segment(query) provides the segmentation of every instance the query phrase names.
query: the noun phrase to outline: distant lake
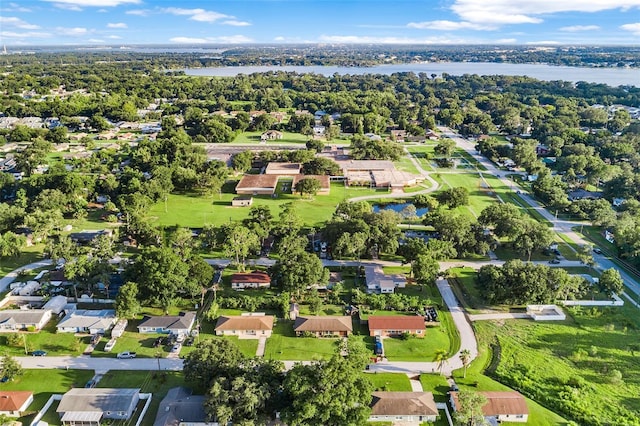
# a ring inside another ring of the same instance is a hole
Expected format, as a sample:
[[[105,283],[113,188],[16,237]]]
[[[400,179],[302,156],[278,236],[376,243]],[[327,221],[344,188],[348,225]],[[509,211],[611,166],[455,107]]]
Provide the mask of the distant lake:
[[[377,204],[373,205],[373,212],[378,212],[382,210],[392,210],[398,213],[400,213],[407,207],[414,204],[410,203],[391,203],[389,204],[379,205]],[[428,208],[416,208],[416,214],[419,218],[424,215],[428,212]]]
[[[560,80],[575,82],[581,81],[606,84],[612,86],[627,85],[640,86],[640,70],[628,68],[597,68],[558,66],[542,64],[516,64],[480,62],[476,63],[466,62],[439,62],[437,63],[417,63],[378,65],[369,67],[319,66],[239,66],[200,68],[187,68],[183,70],[187,75],[202,76],[232,77],[241,74],[248,74],[275,71],[281,71],[301,73],[313,73],[329,76],[336,74],[346,75],[381,74],[388,75],[401,72],[425,73],[429,75],[446,73],[452,75],[461,75],[465,74],[527,76],[541,80],[549,81]]]

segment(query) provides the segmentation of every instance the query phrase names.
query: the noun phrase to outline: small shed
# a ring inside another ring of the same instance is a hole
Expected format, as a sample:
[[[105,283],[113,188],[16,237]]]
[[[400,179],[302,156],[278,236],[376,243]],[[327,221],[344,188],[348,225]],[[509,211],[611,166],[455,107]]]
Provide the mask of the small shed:
[[[122,336],[125,330],[128,323],[129,322],[125,319],[120,319],[116,324],[111,331],[111,337],[114,338],[118,338]]]
[[[252,205],[253,203],[253,197],[249,196],[237,196],[239,197],[234,197],[232,200],[232,206],[235,207],[248,207]]]

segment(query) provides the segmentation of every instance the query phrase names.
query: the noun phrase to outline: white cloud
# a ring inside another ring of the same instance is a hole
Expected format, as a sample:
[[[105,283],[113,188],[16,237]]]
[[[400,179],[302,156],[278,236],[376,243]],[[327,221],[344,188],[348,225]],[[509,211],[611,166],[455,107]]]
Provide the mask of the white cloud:
[[[55,3],[57,5],[68,5],[79,8],[84,7],[112,7],[119,6],[125,4],[139,4],[142,0],[43,0],[43,1]]]
[[[100,39],[95,39],[91,38],[91,39],[86,40],[91,43],[104,43],[104,40]]]
[[[274,38],[274,41],[277,41],[282,42],[280,41],[285,41],[285,37],[282,36],[278,36]]]
[[[495,43],[500,44],[513,44],[517,43],[517,39],[515,38],[505,38],[503,39],[499,39],[495,40]]]
[[[125,23],[107,23],[107,28],[118,29],[124,29],[128,28],[127,24]]]
[[[105,37],[108,39],[115,39],[113,40],[121,39],[122,37],[115,35],[110,35]]]
[[[80,12],[84,10],[80,7],[76,5],[71,4],[59,3],[54,3],[54,6],[60,9],[71,11]]]
[[[31,12],[31,9],[22,6],[17,4],[18,3],[9,3],[8,6],[3,8],[4,12],[19,12],[26,13]]]
[[[320,42],[327,43],[352,44],[455,44],[478,43],[474,41],[462,39],[457,39],[446,37],[430,37],[421,39],[417,38],[399,37],[355,36],[333,35],[322,35],[319,39]]]
[[[638,23],[633,23],[621,25],[620,28],[626,31],[630,31],[633,35],[640,36],[640,22],[636,22]]]
[[[4,26],[17,27],[15,28],[30,30],[40,29],[39,25],[30,24],[17,17],[8,17],[0,16],[0,23]]]
[[[595,31],[600,29],[600,27],[596,25],[576,25],[572,26],[561,27],[558,31],[569,32],[574,32],[591,31]]]
[[[162,10],[168,13],[180,16],[189,16],[189,19],[192,20],[202,22],[214,22],[223,19],[233,19],[233,16],[227,15],[213,11],[209,11],[202,9],[189,9],[170,7]]]
[[[64,27],[57,27],[56,30],[61,36],[66,36],[75,37],[84,36],[92,32],[94,32],[93,31],[83,27],[74,27],[70,28]]]
[[[448,31],[453,31],[462,29],[483,30],[492,30],[497,28],[495,26],[485,25],[463,21],[459,22],[446,20],[438,20],[434,21],[414,22],[407,24],[408,28],[433,30]]]
[[[254,41],[254,40],[242,35],[236,35],[234,36],[206,37],[202,38],[188,37],[174,37],[168,40],[171,42],[181,44],[197,44],[216,43],[233,44],[250,43]]]
[[[240,27],[249,26],[252,24],[251,23],[244,21],[232,20],[228,20],[226,21],[220,22],[224,25],[236,26]]]
[[[20,32],[4,31],[0,31],[0,38],[21,39],[43,38],[47,38],[51,37],[51,34],[44,32]]]
[[[539,16],[563,12],[595,12],[616,9],[628,9],[640,6],[639,0],[531,0],[455,0],[450,9],[465,21],[484,24],[508,24],[539,23],[543,21]]]
[[[129,10],[124,13],[130,15],[143,16],[148,16],[151,12],[150,10],[146,9],[136,9],[132,10]]]

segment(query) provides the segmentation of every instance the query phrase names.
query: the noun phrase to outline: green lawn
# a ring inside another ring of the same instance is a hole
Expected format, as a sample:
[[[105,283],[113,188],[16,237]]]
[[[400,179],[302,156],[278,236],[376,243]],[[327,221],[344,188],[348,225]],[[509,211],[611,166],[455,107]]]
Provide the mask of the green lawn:
[[[310,138],[309,136],[298,133],[287,132],[283,132],[283,138],[276,140],[270,140],[263,144],[261,144],[261,134],[264,132],[251,132],[247,131],[239,134],[230,144],[237,145],[263,145],[267,151],[270,145],[295,144],[299,144],[304,145]],[[337,138],[330,141],[322,140],[325,145],[349,145],[351,140]]]
[[[297,361],[306,360],[327,359],[336,352],[336,346],[339,338],[312,338],[296,337],[293,328],[293,321],[285,320],[278,320],[271,337],[267,339],[264,357],[268,359],[291,360]]]
[[[160,373],[155,371],[108,371],[98,383],[97,387],[110,387],[141,388],[142,393],[153,393],[152,401],[148,410],[141,424],[143,426],[152,426],[156,416],[160,402],[171,388],[186,385],[182,372],[164,372]]]
[[[399,338],[385,338],[383,344],[386,358],[390,361],[433,361],[436,351],[443,349],[449,352],[451,344],[446,331],[439,327],[431,327],[426,329],[426,333],[424,338],[410,338],[406,340]]]
[[[488,353],[473,363],[466,380],[461,378],[460,384],[477,388],[481,390],[501,385],[480,374],[488,365],[488,374],[519,391],[543,405],[572,418],[580,425],[623,424],[634,424],[640,416],[640,399],[636,398],[640,391],[640,361],[632,349],[640,346],[640,320],[634,307],[624,306],[617,308],[568,308],[571,317],[566,321],[543,324],[525,321],[478,322],[474,324],[481,346],[485,352],[490,343],[494,343],[494,363]],[[557,417],[536,420],[536,424],[562,424]],[[545,410],[533,407],[532,415],[538,416]],[[614,370],[621,372],[621,379],[615,378]]]
[[[434,396],[435,402],[444,402],[448,401],[448,397],[449,385],[445,377],[441,375],[437,374],[421,374],[420,377],[420,381],[422,385],[425,392],[432,392]]]
[[[19,257],[4,257],[0,258],[0,277],[4,277],[8,273],[23,266],[37,261],[42,260],[42,251],[45,245],[41,244],[37,244],[32,246],[23,248]]]
[[[164,201],[157,203],[151,207],[148,215],[155,225],[201,227],[205,224],[211,224],[217,226],[229,221],[241,221],[248,216],[249,208],[237,207],[231,207],[231,200],[237,195],[232,191],[236,184],[226,184],[231,192],[223,192],[220,196],[206,197],[195,194],[171,194],[167,197],[166,206]],[[346,187],[340,183],[331,183],[331,193],[327,195],[317,195],[311,199],[292,194],[280,194],[276,199],[269,196],[255,196],[253,205],[269,207],[274,217],[278,216],[280,205],[293,201],[297,206],[297,210],[305,224],[312,226],[320,225],[332,217],[338,203],[348,198],[389,193],[385,190],[378,190],[362,187]]]
[[[406,391],[411,391],[411,387],[408,376],[406,374],[388,373],[380,373],[377,372],[373,373],[363,373],[373,384],[376,391],[393,391],[397,392]]]
[[[31,333],[27,332],[20,332],[26,342],[28,352],[35,350],[44,350],[50,355],[80,355],[89,343],[90,336],[79,337],[75,337],[73,333],[56,333],[56,325],[58,321],[54,319],[48,322],[46,326],[38,332]],[[15,356],[25,356],[25,350],[24,341],[21,340],[20,344],[16,346],[10,346],[7,344],[6,335],[0,336],[1,348],[3,352]]]
[[[34,412],[34,414],[22,418],[24,424],[28,425],[34,416],[36,411],[41,409],[52,394],[61,394],[66,392],[73,387],[83,387],[92,378],[94,374],[93,370],[37,369],[39,370],[24,370],[24,374],[9,382],[0,384],[0,390],[5,391],[27,390],[34,393],[34,402],[29,406],[28,411]],[[59,417],[54,411],[48,410],[48,415],[42,420],[60,424]]]

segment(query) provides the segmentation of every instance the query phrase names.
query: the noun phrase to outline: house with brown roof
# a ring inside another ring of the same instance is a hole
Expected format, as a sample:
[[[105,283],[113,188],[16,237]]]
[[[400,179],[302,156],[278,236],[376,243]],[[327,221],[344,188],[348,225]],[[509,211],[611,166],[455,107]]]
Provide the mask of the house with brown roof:
[[[371,412],[369,419],[370,422],[391,422],[394,424],[416,424],[426,422],[436,422],[438,415],[438,411],[432,392],[387,392],[377,391],[372,393]]]
[[[255,175],[245,174],[236,186],[236,193],[243,195],[274,195],[279,177],[278,175],[269,175],[265,174]]]
[[[215,328],[216,335],[227,336],[236,336],[247,339],[251,338],[270,337],[272,333],[274,321],[274,316],[261,313],[253,313],[249,314],[243,314],[240,316],[221,316],[217,321]]]
[[[283,139],[283,133],[279,131],[275,130],[268,130],[261,134],[261,141],[274,140],[278,140]]]
[[[478,392],[487,399],[487,403],[482,408],[486,420],[491,424],[495,424],[498,422],[516,422],[527,423],[529,411],[524,397],[519,392],[513,391],[488,391],[486,392]],[[455,412],[459,407],[458,392],[450,392],[450,402]]]
[[[33,401],[33,393],[29,391],[2,391],[0,394],[0,415],[4,415],[10,417],[21,417]]]
[[[281,175],[294,176],[300,174],[302,166],[300,163],[280,162],[269,162],[266,168],[264,173],[267,175]]]
[[[313,179],[317,180],[320,184],[320,188],[318,194],[330,194],[330,180],[329,176],[325,175],[307,175],[299,174],[294,176],[292,184],[292,188],[295,190],[297,184],[303,179]]]
[[[350,316],[298,316],[294,323],[294,330],[297,336],[301,336],[304,334],[309,333],[313,334],[317,337],[346,337],[351,334],[353,330],[352,319]]]
[[[269,275],[267,273],[260,271],[254,271],[250,273],[234,273],[231,278],[231,283],[232,289],[236,290],[250,288],[256,289],[257,288],[269,288],[271,280]]]
[[[370,336],[378,336],[385,337],[402,335],[406,333],[414,335],[418,337],[424,337],[425,333],[425,324],[422,316],[415,315],[413,316],[369,316],[368,321]]]

